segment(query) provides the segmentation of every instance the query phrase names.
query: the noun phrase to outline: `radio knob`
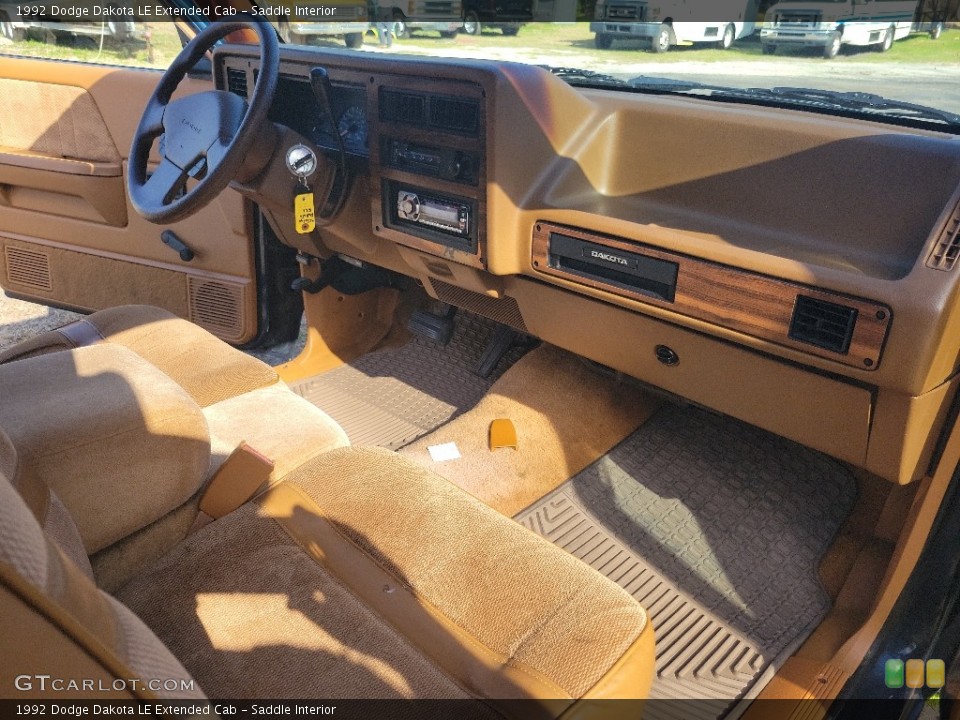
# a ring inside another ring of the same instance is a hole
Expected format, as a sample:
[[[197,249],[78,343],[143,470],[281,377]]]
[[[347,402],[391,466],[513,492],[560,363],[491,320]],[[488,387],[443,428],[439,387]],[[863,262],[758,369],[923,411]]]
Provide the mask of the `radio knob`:
[[[400,212],[403,217],[410,219],[416,219],[419,214],[419,199],[414,195],[406,195],[401,199],[400,206]]]

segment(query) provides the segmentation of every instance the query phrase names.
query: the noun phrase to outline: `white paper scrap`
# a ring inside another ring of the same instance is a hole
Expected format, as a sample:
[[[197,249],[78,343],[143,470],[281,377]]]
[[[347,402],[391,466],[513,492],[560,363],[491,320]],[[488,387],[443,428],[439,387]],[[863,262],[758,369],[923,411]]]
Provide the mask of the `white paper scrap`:
[[[434,462],[442,462],[457,459],[461,457],[460,453],[455,442],[450,442],[428,447],[428,451],[431,457]]]

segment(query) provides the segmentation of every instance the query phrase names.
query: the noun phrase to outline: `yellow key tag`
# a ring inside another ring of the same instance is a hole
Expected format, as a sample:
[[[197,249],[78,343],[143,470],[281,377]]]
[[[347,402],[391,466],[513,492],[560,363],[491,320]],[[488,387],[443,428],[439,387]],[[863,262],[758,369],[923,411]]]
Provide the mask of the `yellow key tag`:
[[[306,234],[311,232],[316,228],[314,205],[314,197],[312,192],[303,192],[295,195],[295,204],[294,208],[296,229],[299,234]]]

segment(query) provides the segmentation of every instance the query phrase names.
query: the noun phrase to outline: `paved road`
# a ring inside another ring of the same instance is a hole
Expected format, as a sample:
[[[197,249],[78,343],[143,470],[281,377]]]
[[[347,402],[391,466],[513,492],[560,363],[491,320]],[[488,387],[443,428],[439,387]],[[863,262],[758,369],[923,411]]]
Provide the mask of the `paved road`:
[[[396,43],[393,52],[453,57],[497,59],[548,65],[581,67],[627,79],[640,75],[692,80],[713,84],[741,87],[795,86],[847,91],[867,91],[891,98],[928,105],[960,114],[960,64],[930,65],[889,62],[857,62],[856,57],[842,57],[836,61],[828,61],[818,57],[795,55],[744,61],[702,62],[693,57],[677,62],[650,62],[648,54],[640,50],[634,54],[620,53],[586,52],[580,49],[562,50],[489,46],[466,48],[443,45],[425,39],[419,42]]]

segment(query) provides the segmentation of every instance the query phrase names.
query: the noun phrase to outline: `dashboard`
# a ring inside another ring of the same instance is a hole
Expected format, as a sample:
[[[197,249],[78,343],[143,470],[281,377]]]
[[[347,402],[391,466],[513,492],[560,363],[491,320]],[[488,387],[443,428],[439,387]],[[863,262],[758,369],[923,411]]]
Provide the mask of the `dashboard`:
[[[896,482],[910,482],[922,474],[936,450],[937,431],[957,394],[960,347],[960,147],[956,137],[810,113],[690,98],[575,89],[541,69],[518,64],[395,57],[305,48],[283,48],[280,84],[270,119],[307,141],[329,156],[339,133],[351,157],[354,180],[348,202],[336,223],[306,235],[295,233],[288,204],[269,201],[280,174],[247,186],[284,243],[321,257],[336,253],[414,277],[433,297],[475,311],[631,375],[657,388],[777,432]],[[227,45],[214,56],[218,86],[238,93],[252,86],[258,60],[255,49]],[[332,119],[317,106],[307,78],[317,65],[326,68],[334,88]]]

